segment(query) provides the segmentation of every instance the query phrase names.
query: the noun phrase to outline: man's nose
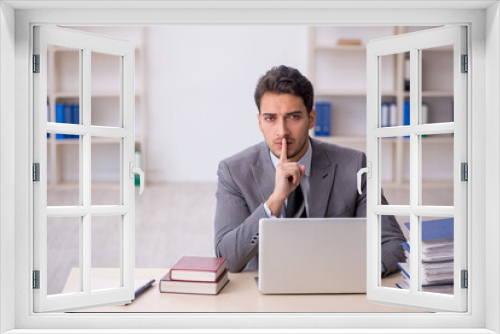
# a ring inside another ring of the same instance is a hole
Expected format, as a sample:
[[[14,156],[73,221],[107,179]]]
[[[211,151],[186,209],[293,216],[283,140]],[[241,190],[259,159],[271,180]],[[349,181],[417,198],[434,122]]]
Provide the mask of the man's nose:
[[[287,137],[289,135],[289,131],[287,127],[286,119],[282,118],[280,118],[278,124],[278,133],[277,133],[279,138]]]

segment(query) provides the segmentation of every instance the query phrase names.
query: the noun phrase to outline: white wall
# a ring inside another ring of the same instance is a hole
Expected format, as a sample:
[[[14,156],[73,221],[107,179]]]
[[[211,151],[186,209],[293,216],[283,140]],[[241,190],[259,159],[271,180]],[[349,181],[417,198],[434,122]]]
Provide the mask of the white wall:
[[[283,64],[296,67],[305,75],[307,66],[307,28],[294,26],[287,27],[231,26],[187,26],[173,27],[149,27],[147,45],[148,89],[148,182],[166,181],[170,182],[185,181],[217,181],[217,166],[220,161],[263,139],[257,124],[257,110],[253,98],[254,89],[258,78],[273,66]]]
[[[14,102],[15,88],[14,80],[15,62],[15,14],[13,9],[4,3],[0,3],[0,94],[1,98],[0,103],[0,227],[0,323],[0,333],[14,328],[14,307],[13,307],[15,278],[14,273],[15,265],[13,256],[14,252],[14,229],[15,213],[14,191],[15,187],[15,151],[14,110],[15,106]]]
[[[500,57],[500,9],[499,4],[495,3],[486,10],[486,39],[485,44],[486,50],[486,85],[487,89],[485,97],[486,105],[484,118],[479,118],[487,120],[485,124],[486,139],[485,143],[486,153],[482,161],[481,153],[476,153],[473,157],[476,168],[487,175],[487,181],[479,184],[476,189],[485,189],[485,210],[487,219],[495,223],[486,225],[486,254],[496,254],[495,260],[486,262],[484,280],[487,291],[485,295],[486,303],[489,307],[485,307],[486,317],[486,328],[500,333],[500,320],[498,316],[500,312],[500,286],[492,280],[500,276],[500,249],[498,241],[494,239],[500,235],[499,222],[500,218],[499,201],[500,178],[498,166],[500,162],[499,149],[500,137],[499,132],[500,120],[498,111],[500,107],[500,99],[498,95],[500,71],[499,61]]]

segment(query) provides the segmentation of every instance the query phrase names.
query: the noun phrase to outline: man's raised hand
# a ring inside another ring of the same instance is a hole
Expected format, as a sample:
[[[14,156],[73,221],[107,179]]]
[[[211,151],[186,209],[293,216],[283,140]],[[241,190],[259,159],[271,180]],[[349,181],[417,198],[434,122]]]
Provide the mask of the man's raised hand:
[[[301,178],[305,175],[305,166],[300,166],[295,162],[289,162],[288,158],[287,139],[282,137],[282,147],[280,159],[280,164],[284,171],[288,173],[287,177],[291,187],[293,188],[287,195],[295,189],[300,183]]]
[[[297,162],[288,161],[287,150],[287,139],[282,137],[282,145],[281,154],[279,162],[276,166],[276,171],[275,188],[272,194],[266,203],[273,215],[277,216],[279,213],[283,204],[288,196],[300,183],[300,181],[305,174],[305,166],[299,166]]]

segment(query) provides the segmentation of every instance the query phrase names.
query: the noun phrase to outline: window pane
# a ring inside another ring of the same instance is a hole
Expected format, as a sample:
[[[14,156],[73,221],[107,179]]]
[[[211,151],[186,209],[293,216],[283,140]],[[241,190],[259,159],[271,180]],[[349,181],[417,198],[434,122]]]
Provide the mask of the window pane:
[[[401,125],[401,118],[399,114],[396,98],[395,77],[396,79],[396,60],[400,57],[405,56],[401,54],[390,54],[392,55],[380,56],[380,74],[381,88],[380,97],[381,105],[379,117],[379,127],[385,127]]]
[[[92,125],[118,127],[122,125],[120,112],[121,104],[121,80],[120,61],[121,57],[94,52],[92,52],[91,57],[92,68],[91,71],[91,84],[92,104],[91,121]]]
[[[418,290],[429,292],[453,294],[454,274],[454,241],[453,226],[454,218],[421,217],[421,227],[422,225],[421,236],[422,248],[420,273],[421,277],[421,285]]]
[[[404,250],[406,257],[406,261],[401,262],[397,264],[400,271],[401,272],[392,274],[387,277],[381,279],[381,286],[392,288],[403,289],[409,289],[410,279],[409,275],[410,271],[409,252],[409,244],[410,243],[406,242],[400,245]],[[382,215],[381,218],[382,222],[385,220],[389,222],[395,219],[399,225],[407,241],[409,233],[408,228],[404,224],[409,221],[409,216],[396,216]],[[384,260],[384,246],[382,246],[381,249],[380,259]],[[382,235],[382,229],[380,229],[381,237],[380,243],[383,244],[385,240]],[[379,226],[382,228],[382,225]]]
[[[422,124],[439,123],[454,122],[454,117],[453,98],[450,96],[443,97],[435,96],[425,96],[425,94],[422,98]]]
[[[67,98],[63,99],[57,99],[55,106],[55,119],[56,123],[77,124],[81,124],[80,111],[79,105],[78,98]],[[71,135],[67,135],[63,136],[56,136],[56,139],[65,139],[72,138]]]
[[[422,184],[422,190],[421,205],[429,205],[450,206],[454,206],[454,185],[453,181],[454,173],[454,137],[450,134],[442,134],[440,135],[433,135],[421,136],[421,146],[422,172],[421,176]]]
[[[80,153],[80,136],[76,135],[76,138],[71,137],[74,135],[59,134],[50,134],[56,138],[60,138],[51,143],[50,150],[47,151],[47,169],[46,167],[47,178],[52,181],[47,188],[47,206],[76,206],[80,205],[80,174],[81,170]]]
[[[122,204],[120,189],[121,171],[121,146],[122,140],[118,138],[114,138],[92,137],[91,162],[92,197],[91,205],[118,205]]]
[[[453,89],[454,85],[453,66],[453,51],[452,46],[443,46],[441,47],[425,49],[421,50],[422,86],[422,111],[420,117],[420,124],[424,124],[446,122],[452,122],[454,118],[453,113]]]
[[[122,216],[92,216],[91,225],[91,261],[92,265],[91,290],[97,290],[120,287],[121,285],[121,254]]]
[[[408,182],[400,177],[401,172],[397,172],[409,164],[409,155],[403,150],[410,145],[403,146],[405,139],[401,138],[380,138],[380,162],[381,186],[386,199],[390,205],[410,205],[410,198]]]
[[[59,294],[63,292],[77,292],[81,291],[80,273],[80,245],[81,217],[47,217],[47,291],[48,295]],[[70,271],[73,276],[69,279]]]
[[[79,124],[79,113],[78,108],[80,96],[80,85],[81,81],[80,66],[80,50],[70,48],[48,45],[47,78],[48,95],[50,122],[64,123],[69,124]]]

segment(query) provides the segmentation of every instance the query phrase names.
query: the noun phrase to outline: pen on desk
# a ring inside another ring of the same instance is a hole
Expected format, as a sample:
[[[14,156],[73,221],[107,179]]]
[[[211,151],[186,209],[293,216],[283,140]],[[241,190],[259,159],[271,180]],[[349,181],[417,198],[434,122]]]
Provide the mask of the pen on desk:
[[[152,279],[146,283],[138,288],[135,292],[134,300],[136,298],[150,287],[151,287],[154,282],[155,282],[155,279]],[[130,304],[130,303],[126,304],[124,305],[126,306]]]
[[[135,294],[135,298],[136,298],[147,289],[155,282],[155,279],[152,279],[145,284],[136,290]]]

